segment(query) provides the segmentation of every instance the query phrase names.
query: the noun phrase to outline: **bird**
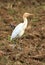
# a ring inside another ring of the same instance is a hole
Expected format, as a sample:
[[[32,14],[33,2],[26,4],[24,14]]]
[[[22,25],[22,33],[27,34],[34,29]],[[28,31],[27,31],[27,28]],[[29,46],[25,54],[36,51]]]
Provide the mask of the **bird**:
[[[20,38],[24,33],[28,23],[27,17],[34,15],[29,13],[25,13],[24,12],[23,17],[24,22],[21,23],[16,26],[12,32],[11,36],[11,40],[15,38]]]

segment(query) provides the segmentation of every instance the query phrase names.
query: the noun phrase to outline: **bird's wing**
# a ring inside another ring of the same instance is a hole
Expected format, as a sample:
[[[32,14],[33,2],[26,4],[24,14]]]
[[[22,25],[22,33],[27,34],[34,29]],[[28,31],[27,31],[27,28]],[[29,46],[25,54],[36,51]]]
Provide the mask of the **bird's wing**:
[[[20,25],[19,23],[13,31],[11,37],[11,39],[17,37],[17,36],[23,28],[23,23],[20,23]]]

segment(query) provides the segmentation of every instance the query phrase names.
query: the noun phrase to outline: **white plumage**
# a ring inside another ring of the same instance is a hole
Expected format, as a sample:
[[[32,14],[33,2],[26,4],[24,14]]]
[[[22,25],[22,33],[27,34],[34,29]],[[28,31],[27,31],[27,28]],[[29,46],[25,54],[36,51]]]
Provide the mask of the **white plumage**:
[[[18,25],[17,26],[13,31],[11,36],[11,40],[16,37],[16,38],[20,36],[19,33],[20,35],[22,30],[23,24],[21,23]]]
[[[11,36],[11,40],[14,38],[21,37],[24,33],[25,30],[27,26],[28,20],[27,22],[27,18],[30,14],[31,15],[33,14],[26,13],[25,12],[23,16],[24,22],[17,25],[13,31]]]

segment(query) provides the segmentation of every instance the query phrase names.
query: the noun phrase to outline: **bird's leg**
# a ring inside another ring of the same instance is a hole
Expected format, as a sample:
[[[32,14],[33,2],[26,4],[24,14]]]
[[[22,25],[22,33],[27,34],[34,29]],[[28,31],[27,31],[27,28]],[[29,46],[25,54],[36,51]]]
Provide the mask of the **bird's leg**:
[[[9,41],[16,44],[16,39],[12,39],[12,40]]]
[[[24,35],[20,38],[23,39],[27,36],[25,35]]]
[[[19,43],[19,38],[17,38],[16,41],[16,43]]]
[[[17,37],[15,40],[14,38],[12,42],[16,44],[17,43],[19,43],[19,39]]]

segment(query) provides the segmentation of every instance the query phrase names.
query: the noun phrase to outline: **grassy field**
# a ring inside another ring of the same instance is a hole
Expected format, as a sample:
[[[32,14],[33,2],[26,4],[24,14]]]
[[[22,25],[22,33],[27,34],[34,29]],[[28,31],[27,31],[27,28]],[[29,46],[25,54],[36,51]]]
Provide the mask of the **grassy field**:
[[[38,0],[0,0],[0,65],[45,65],[45,0],[40,0],[42,1]],[[33,17],[29,17],[28,19],[29,23],[28,21],[28,26],[23,36],[19,39],[13,40],[15,41],[10,41],[10,37],[13,30],[15,26],[21,22],[23,22],[23,18],[22,17],[25,12],[33,13],[35,15]]]

